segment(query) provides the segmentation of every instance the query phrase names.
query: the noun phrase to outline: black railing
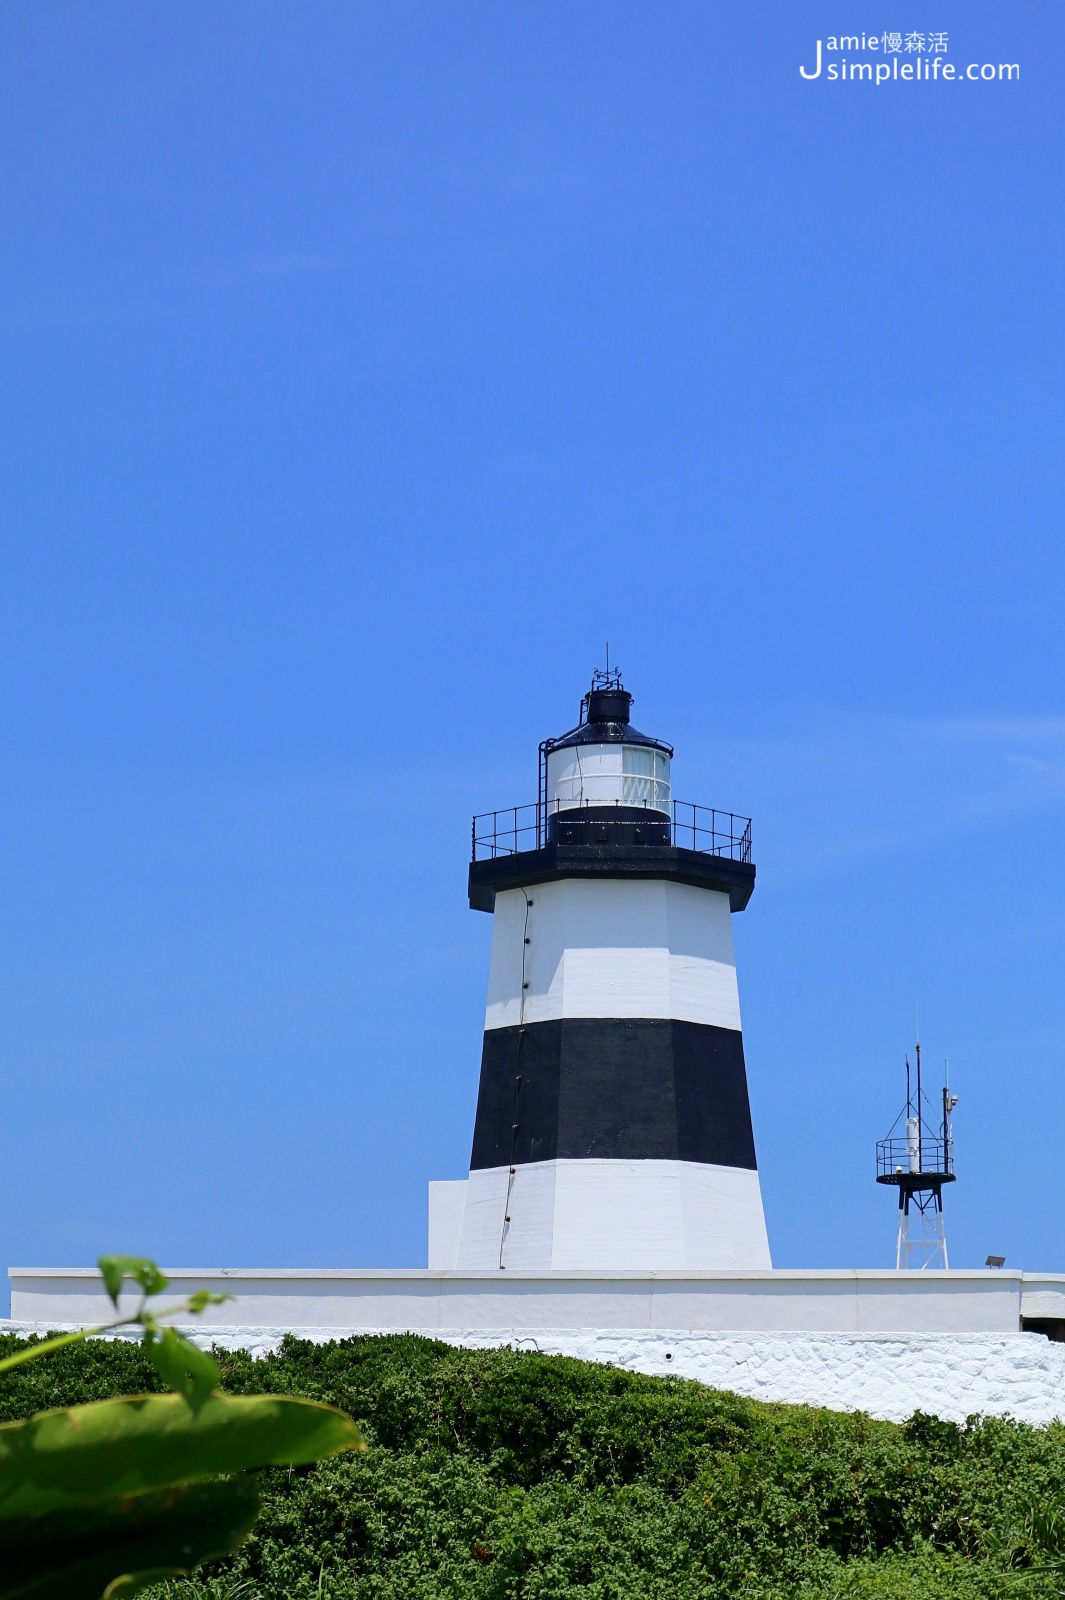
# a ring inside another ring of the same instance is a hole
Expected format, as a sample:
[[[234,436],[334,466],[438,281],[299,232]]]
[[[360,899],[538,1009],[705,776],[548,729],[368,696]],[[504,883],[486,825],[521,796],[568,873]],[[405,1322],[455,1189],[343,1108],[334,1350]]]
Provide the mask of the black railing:
[[[919,1141],[908,1137],[889,1138],[878,1142],[876,1149],[878,1179],[915,1173],[953,1175],[953,1156],[952,1141],[930,1136],[922,1130]]]
[[[647,822],[668,825],[671,845],[748,864],[751,860],[751,818],[674,799],[669,815],[646,806]],[[475,815],[472,827],[472,860],[492,859],[541,848],[548,839],[548,822],[560,812],[568,814],[582,809],[571,802],[547,801]],[[633,806],[625,804],[626,817],[614,824],[602,815],[606,808],[595,802],[597,829],[619,828],[631,831]]]
[[[542,832],[539,805],[534,803],[473,816],[472,829],[472,857],[474,861],[515,854],[540,848]]]
[[[751,819],[734,813],[675,800],[672,803],[672,837],[674,845],[746,863],[751,862]]]

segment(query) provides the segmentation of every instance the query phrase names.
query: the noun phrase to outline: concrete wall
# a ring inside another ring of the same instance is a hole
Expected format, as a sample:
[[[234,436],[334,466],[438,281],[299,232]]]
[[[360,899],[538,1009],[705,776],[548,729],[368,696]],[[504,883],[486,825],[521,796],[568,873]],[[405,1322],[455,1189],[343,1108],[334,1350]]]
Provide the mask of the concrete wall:
[[[175,1300],[202,1286],[234,1295],[232,1302],[206,1312],[203,1326],[417,1330],[465,1329],[474,1331],[686,1329],[693,1332],[938,1333],[1019,1333],[1022,1316],[1065,1319],[1065,1276],[1025,1274],[1017,1271],[633,1272],[485,1272],[337,1270],[168,1269]],[[11,1315],[17,1320],[50,1323],[90,1323],[105,1319],[107,1308],[98,1273],[91,1269],[11,1269]]]
[[[885,1420],[904,1421],[918,1410],[960,1423],[974,1414],[1004,1415],[1039,1426],[1065,1417],[1065,1347],[1036,1334],[817,1334],[786,1332],[771,1334],[693,1334],[685,1330],[620,1332],[545,1330],[535,1335],[516,1335],[504,1342],[657,1375],[673,1374],[760,1400],[812,1405],[842,1411],[859,1410]],[[449,1342],[480,1348],[502,1341],[468,1330],[443,1335]]]
[[[431,1180],[428,1186],[428,1267],[433,1270],[451,1270],[458,1265],[459,1242],[462,1230],[466,1196],[467,1179],[455,1180]]]
[[[689,1329],[632,1328],[612,1330],[439,1328],[432,1335],[454,1345],[481,1348],[505,1345],[573,1356],[651,1374],[679,1376],[761,1400],[815,1405],[843,1411],[860,1410],[876,1417],[902,1422],[917,1409],[959,1422],[974,1414],[1008,1415],[1038,1426],[1065,1416],[1065,1346],[1031,1333],[694,1333]],[[278,1349],[285,1328],[216,1326],[186,1329],[199,1344],[246,1349],[259,1357]],[[300,1328],[300,1335],[321,1342],[352,1332],[386,1332],[390,1329]],[[0,1331],[28,1334],[53,1330],[55,1321],[0,1323]]]
[[[653,1271],[768,1267],[770,1258],[757,1171],[681,1160],[615,1160],[588,1158],[522,1163],[513,1174],[505,1166],[471,1171],[466,1189],[461,1241],[451,1264],[461,1269],[496,1267],[501,1253],[501,1219],[508,1213],[519,1215],[523,1226],[508,1232],[505,1269],[583,1270],[593,1264],[606,1271],[637,1267]]]

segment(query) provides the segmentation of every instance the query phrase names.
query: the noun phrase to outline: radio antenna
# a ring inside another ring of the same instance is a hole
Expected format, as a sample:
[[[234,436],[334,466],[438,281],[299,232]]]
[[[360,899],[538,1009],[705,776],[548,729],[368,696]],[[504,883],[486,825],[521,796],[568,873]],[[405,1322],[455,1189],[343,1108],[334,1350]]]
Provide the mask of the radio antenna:
[[[911,1064],[906,1053],[906,1104],[886,1138],[877,1143],[877,1181],[898,1189],[898,1223],[896,1241],[896,1269],[948,1268],[948,1259],[943,1214],[942,1188],[955,1180],[951,1115],[958,1099],[949,1090],[949,1063],[944,1060],[944,1086],[942,1090],[942,1121],[937,1131],[925,1118],[918,1012],[918,1034],[915,1044],[915,1072],[911,1078]]]

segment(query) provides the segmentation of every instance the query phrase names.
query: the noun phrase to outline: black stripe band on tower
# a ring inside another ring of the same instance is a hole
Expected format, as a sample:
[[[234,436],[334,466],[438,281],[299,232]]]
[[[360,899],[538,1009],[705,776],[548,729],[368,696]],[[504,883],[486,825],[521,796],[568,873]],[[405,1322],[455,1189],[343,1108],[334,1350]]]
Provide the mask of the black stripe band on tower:
[[[757,1168],[740,1031],[676,1020],[563,1018],[524,1026],[493,1029],[485,1032],[471,1166],[471,1170],[557,1159],[670,1159],[751,1169]],[[515,1111],[515,1079],[522,1079]]]

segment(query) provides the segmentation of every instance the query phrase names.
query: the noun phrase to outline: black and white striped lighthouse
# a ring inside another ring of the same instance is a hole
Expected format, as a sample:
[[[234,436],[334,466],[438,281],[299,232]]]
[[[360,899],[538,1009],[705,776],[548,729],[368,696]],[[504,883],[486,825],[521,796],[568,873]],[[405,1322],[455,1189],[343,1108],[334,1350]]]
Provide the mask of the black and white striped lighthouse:
[[[546,1270],[769,1268],[770,1264],[747,1089],[730,915],[746,906],[754,887],[749,819],[672,800],[670,744],[636,731],[630,720],[631,698],[617,673],[596,673],[575,729],[541,744],[537,803],[474,818],[469,904],[494,916],[481,1071],[469,1179],[446,1187],[448,1216],[437,1218],[437,1263],[458,1267]]]

